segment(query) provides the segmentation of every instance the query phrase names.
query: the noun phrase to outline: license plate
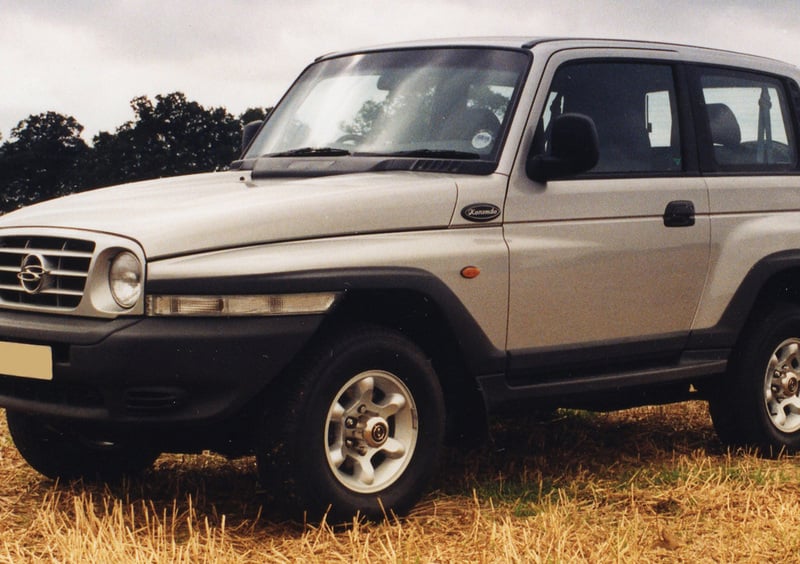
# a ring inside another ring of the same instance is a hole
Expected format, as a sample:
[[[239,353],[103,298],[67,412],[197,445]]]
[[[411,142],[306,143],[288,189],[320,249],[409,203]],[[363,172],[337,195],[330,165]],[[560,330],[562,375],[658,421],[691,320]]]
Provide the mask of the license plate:
[[[53,380],[52,354],[51,348],[47,346],[0,342],[0,374],[4,375],[43,380]]]

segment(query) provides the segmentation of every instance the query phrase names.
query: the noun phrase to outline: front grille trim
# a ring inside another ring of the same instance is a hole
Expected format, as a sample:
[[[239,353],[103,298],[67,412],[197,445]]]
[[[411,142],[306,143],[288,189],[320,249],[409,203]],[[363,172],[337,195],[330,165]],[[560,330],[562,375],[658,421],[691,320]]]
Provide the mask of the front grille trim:
[[[60,310],[75,310],[79,305],[84,294],[92,259],[96,245],[94,241],[74,238],[59,238],[39,235],[19,236],[0,236],[0,302],[38,307],[45,306]],[[23,264],[29,256],[44,268],[42,276],[42,287],[28,291],[21,281]]]

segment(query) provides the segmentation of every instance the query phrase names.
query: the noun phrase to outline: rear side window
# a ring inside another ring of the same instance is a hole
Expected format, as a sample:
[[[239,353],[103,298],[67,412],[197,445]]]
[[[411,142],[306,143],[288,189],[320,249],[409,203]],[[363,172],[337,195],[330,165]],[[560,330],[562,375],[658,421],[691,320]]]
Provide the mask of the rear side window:
[[[552,119],[563,113],[577,113],[587,115],[596,125],[599,141],[599,162],[589,173],[636,173],[671,172],[683,170],[677,108],[672,67],[667,64],[636,62],[588,61],[566,64],[558,69],[552,83],[547,104],[537,134],[542,151],[546,151],[549,126]]]
[[[754,73],[704,68],[700,72],[700,83],[706,111],[707,123],[713,146],[713,157],[719,170],[750,171],[791,170],[797,166],[796,141],[792,127],[787,95],[783,84],[779,79]]]

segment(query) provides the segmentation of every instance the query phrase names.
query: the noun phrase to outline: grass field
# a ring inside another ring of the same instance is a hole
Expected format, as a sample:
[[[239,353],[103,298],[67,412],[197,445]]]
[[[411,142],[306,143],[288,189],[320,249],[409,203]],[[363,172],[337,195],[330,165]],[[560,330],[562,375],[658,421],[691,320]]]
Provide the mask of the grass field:
[[[347,527],[282,522],[259,493],[253,459],[230,461],[211,455],[185,456],[165,455],[142,478],[116,486],[53,483],[28,468],[15,451],[4,424],[0,425],[0,562],[383,562],[434,563],[463,562],[732,562],[795,561],[800,547],[800,458],[787,456],[768,461],[743,452],[728,453],[715,438],[704,403],[689,403],[666,407],[651,407],[606,414],[561,411],[549,421],[497,422],[492,441],[474,452],[447,451],[434,487],[409,517],[372,524],[356,522]]]

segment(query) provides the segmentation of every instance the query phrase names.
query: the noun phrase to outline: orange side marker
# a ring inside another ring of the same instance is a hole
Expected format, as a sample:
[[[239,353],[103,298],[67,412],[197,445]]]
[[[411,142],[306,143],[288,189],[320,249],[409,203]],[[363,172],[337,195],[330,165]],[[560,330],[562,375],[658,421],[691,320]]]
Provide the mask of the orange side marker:
[[[477,277],[481,272],[479,267],[473,266],[467,266],[462,269],[460,273],[463,278],[469,279],[473,279]]]

